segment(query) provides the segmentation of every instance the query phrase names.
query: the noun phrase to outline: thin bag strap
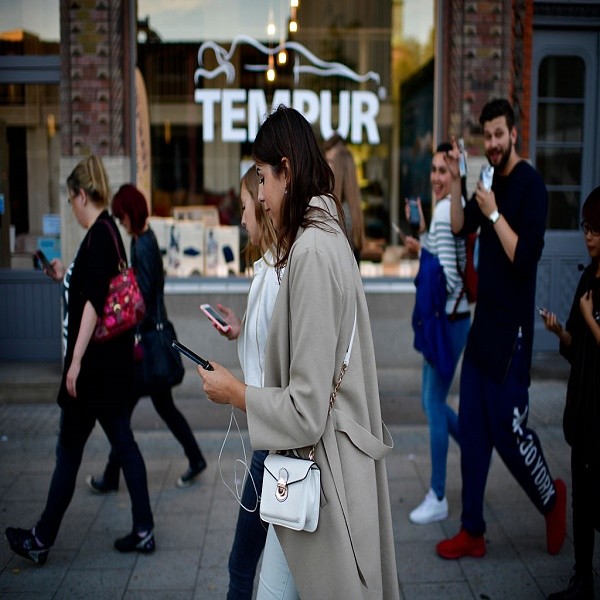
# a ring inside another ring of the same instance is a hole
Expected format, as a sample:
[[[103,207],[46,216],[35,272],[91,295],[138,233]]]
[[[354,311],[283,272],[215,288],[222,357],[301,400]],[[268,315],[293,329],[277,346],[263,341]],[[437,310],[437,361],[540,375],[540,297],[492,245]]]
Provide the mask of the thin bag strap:
[[[330,396],[328,415],[330,414],[333,408],[337,395],[337,393],[349,364],[356,328],[357,313],[355,308],[354,322],[351,336],[347,351],[344,358],[337,381],[334,387]]]
[[[113,227],[104,219],[100,219],[108,228],[114,241],[117,252],[119,259],[118,268],[121,272],[127,265],[121,255],[119,246]]]
[[[330,395],[328,411],[327,416],[329,417],[334,406],[338,391],[349,364],[356,329],[357,315],[357,309],[355,308],[354,322],[350,340],[346,353],[344,357],[338,378]],[[309,453],[309,459],[314,461],[314,455],[316,446],[315,442]]]

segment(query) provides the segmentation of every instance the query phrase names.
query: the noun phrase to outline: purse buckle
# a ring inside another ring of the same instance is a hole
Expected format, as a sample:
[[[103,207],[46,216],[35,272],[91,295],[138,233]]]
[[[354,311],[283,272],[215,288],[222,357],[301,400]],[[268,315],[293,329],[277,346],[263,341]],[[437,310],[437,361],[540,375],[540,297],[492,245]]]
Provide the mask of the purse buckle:
[[[286,500],[288,496],[288,488],[287,483],[289,478],[289,474],[287,470],[282,467],[279,472],[279,478],[277,482],[276,491],[276,498],[280,503]]]

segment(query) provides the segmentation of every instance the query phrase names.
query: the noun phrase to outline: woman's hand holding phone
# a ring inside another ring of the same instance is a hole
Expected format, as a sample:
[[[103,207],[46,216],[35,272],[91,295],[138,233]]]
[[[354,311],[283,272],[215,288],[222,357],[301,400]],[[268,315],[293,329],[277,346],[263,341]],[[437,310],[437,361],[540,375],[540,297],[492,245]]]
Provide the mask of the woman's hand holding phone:
[[[211,362],[212,370],[208,371],[203,369],[199,366],[197,369],[199,375],[203,381],[203,388],[207,397],[211,402],[219,404],[229,404],[245,412],[246,408],[245,394],[246,390],[246,384],[238,379],[228,370],[215,362]]]
[[[215,325],[215,327],[219,333],[230,340],[234,340],[238,338],[241,331],[241,320],[232,309],[221,304],[217,303],[216,307],[229,327],[228,331],[224,331]]]
[[[241,321],[235,314],[233,310],[218,303],[217,306],[218,310],[209,304],[205,303],[200,306],[201,309],[213,324],[213,325],[221,335],[231,340],[236,339],[239,335],[241,328]]]
[[[64,278],[66,273],[66,269],[62,262],[57,258],[50,260],[50,262],[52,269],[52,275],[50,275],[53,280],[57,282],[62,282]]]
[[[426,225],[424,215],[422,209],[420,197],[405,198],[405,212],[406,218],[415,236],[426,231]]]
[[[56,280],[56,276],[55,269],[52,263],[58,259],[54,259],[51,263],[47,258],[42,250],[39,249],[35,251],[35,256],[41,268],[50,279]]]
[[[559,336],[562,332],[563,328],[558,319],[556,314],[550,312],[546,309],[537,305],[538,314],[542,317],[546,329],[554,333]]]

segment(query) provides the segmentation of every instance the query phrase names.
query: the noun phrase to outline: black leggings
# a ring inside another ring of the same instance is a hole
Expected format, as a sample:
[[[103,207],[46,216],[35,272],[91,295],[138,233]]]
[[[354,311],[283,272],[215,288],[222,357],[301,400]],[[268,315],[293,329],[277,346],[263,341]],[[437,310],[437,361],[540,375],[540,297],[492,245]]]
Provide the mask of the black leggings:
[[[170,387],[169,389],[163,391],[157,392],[150,396],[153,404],[158,414],[167,425],[174,436],[178,440],[182,447],[191,467],[195,467],[203,463],[204,459],[193,433],[187,421],[184,416],[175,405]],[[118,488],[120,464],[114,451],[111,449],[108,462],[106,466],[103,478],[104,484],[111,488]],[[130,409],[129,417],[130,419],[136,404],[135,402]]]

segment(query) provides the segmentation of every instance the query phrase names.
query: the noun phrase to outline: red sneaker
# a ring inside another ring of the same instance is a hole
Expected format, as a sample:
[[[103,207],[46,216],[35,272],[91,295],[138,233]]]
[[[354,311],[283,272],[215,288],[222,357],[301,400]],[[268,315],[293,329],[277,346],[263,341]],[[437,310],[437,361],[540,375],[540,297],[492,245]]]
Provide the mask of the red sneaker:
[[[472,536],[462,527],[459,532],[455,537],[441,541],[437,544],[436,549],[439,556],[445,559],[458,559],[464,557],[484,557],[486,550],[485,541],[483,535],[479,536]]]
[[[556,499],[555,504],[551,511],[545,515],[546,525],[546,532],[547,550],[549,554],[554,555],[558,554],[564,542],[566,534],[566,503],[567,495],[566,486],[563,480],[555,478],[554,483],[556,491]]]

